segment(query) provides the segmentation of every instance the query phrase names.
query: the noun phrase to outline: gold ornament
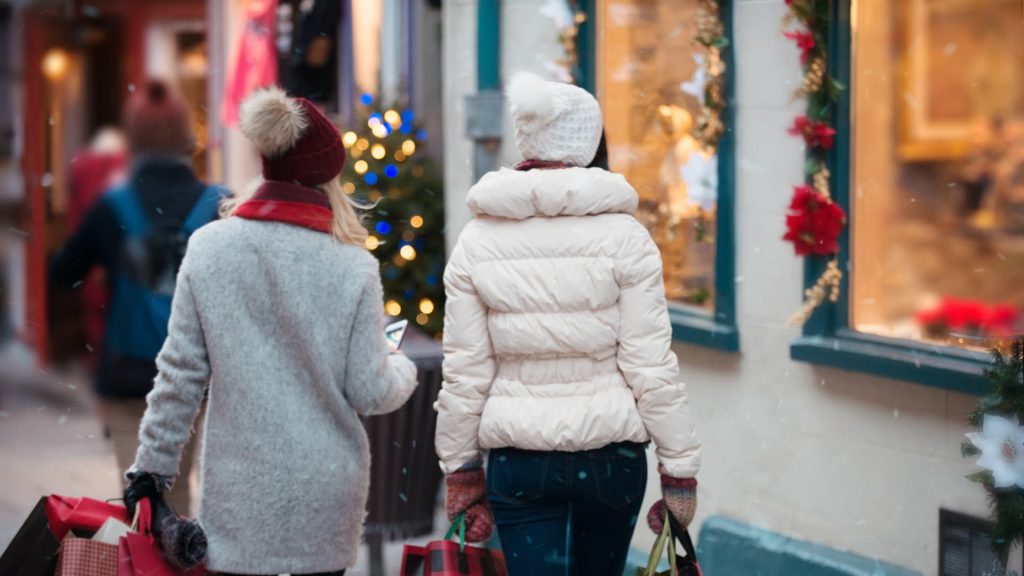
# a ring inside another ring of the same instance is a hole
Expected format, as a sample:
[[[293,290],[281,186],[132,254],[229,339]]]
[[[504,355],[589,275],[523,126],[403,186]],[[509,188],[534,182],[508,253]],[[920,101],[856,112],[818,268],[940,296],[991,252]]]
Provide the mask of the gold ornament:
[[[806,96],[818,92],[824,84],[826,72],[826,64],[824,58],[820,56],[814,59],[808,68],[803,80],[802,85],[798,92],[798,96]]]
[[[831,199],[830,192],[830,172],[824,165],[813,175],[813,181],[814,187],[820,194],[826,198]]]
[[[826,298],[832,303],[838,302],[843,274],[838,265],[838,256],[829,261],[825,270],[813,286],[804,291],[805,298],[801,308],[788,319],[787,324],[791,326],[799,326],[804,324],[810,317],[816,308],[822,304]]]

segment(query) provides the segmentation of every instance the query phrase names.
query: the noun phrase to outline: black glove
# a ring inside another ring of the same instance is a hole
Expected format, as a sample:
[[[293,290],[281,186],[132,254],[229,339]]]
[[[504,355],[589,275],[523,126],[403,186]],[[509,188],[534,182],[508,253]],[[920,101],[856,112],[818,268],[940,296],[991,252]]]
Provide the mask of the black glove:
[[[129,487],[124,491],[124,500],[129,512],[129,517],[134,518],[136,505],[144,498],[149,498],[152,512],[151,530],[160,544],[163,557],[174,566],[184,571],[194,568],[204,561],[207,553],[207,537],[197,521],[178,516],[166,502],[162,493],[168,484],[164,478],[149,473],[141,472],[131,474]]]
[[[134,519],[136,506],[140,500],[160,495],[166,482],[158,476],[147,472],[131,472],[129,475],[130,484],[125,488],[123,495],[124,502],[127,508],[129,520]]]

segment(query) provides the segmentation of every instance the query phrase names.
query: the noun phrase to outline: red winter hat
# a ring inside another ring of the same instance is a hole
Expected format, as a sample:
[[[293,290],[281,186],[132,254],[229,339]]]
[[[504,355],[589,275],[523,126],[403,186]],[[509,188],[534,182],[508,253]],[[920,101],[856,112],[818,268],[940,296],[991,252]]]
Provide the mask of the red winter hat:
[[[184,155],[191,154],[197,142],[192,129],[189,109],[187,104],[166,82],[151,79],[144,82],[141,87],[134,92],[127,102],[124,113],[124,125],[130,147],[134,153],[151,154]]]
[[[345,152],[340,133],[334,124],[311,102],[305,99],[288,97],[281,88],[271,87],[252,92],[240,106],[240,129],[258,148],[262,158],[263,175],[266,180],[292,182],[311,187],[328,182],[340,174],[345,162]]]

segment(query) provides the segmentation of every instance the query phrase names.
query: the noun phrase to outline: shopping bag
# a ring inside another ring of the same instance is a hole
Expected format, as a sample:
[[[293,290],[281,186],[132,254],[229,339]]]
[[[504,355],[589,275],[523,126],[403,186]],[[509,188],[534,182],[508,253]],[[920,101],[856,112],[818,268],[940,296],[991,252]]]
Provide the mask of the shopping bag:
[[[62,540],[71,529],[91,533],[96,532],[108,518],[113,517],[124,522],[128,521],[126,508],[122,505],[109,503],[89,498],[75,498],[56,495],[52,495],[46,499],[46,515],[49,521],[50,530],[58,540]]]
[[[144,498],[137,504],[136,515],[132,525],[133,531],[121,537],[117,549],[117,576],[202,576],[207,573],[204,568],[198,567],[188,571],[182,571],[172,566],[165,560],[152,532],[152,511],[149,498]]]
[[[118,576],[118,546],[78,537],[73,534],[66,535],[61,544],[55,576]]]
[[[48,520],[45,510],[47,497],[42,497],[37,503],[0,558],[0,575],[9,576],[52,576],[56,566],[59,543],[48,528]]]
[[[689,532],[681,527],[676,519],[666,510],[663,530],[656,540],[654,544],[646,567],[637,568],[636,576],[703,576],[697,561],[696,552]],[[667,548],[670,567],[668,571],[658,571],[658,565]],[[675,544],[677,539],[683,545],[686,557],[678,556]]]
[[[465,522],[464,515],[460,515],[451,526],[444,540],[431,542],[424,547],[405,545],[403,552],[403,557],[400,576],[508,576],[503,555],[499,552],[465,545]],[[459,542],[450,541],[457,531],[459,535]]]

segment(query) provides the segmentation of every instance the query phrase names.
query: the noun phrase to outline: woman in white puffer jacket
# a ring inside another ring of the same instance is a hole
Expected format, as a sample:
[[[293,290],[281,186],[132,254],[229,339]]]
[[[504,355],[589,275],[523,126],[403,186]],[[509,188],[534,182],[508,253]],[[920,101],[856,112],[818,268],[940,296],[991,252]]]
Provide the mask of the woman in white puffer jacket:
[[[521,74],[513,78],[509,91],[518,147],[526,160],[515,168],[488,173],[470,190],[467,202],[476,218],[465,227],[444,273],[447,292],[443,389],[439,397],[436,448],[447,477],[449,520],[465,512],[468,539],[479,541],[488,537],[494,516],[511,575],[622,574],[646,484],[646,442],[654,441],[662,475],[664,504],[684,527],[693,519],[700,450],[674,354],[659,251],[646,230],[633,216],[639,198],[623,176],[587,166],[594,158],[604,129],[597,100],[580,88]],[[489,449],[487,479],[482,470],[482,449]]]

